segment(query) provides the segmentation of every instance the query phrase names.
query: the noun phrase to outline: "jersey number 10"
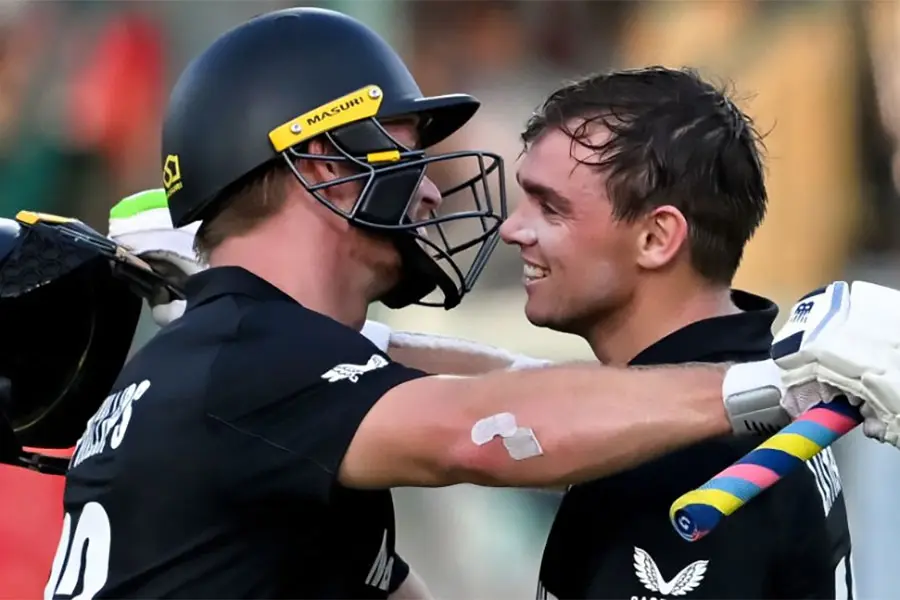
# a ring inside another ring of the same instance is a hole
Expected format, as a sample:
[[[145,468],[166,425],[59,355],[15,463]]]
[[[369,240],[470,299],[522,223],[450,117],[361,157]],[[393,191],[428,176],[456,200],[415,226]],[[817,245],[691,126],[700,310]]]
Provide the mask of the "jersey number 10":
[[[62,533],[52,565],[50,577],[44,592],[44,600],[52,600],[58,596],[70,597],[78,588],[81,581],[81,592],[71,600],[91,600],[105,585],[108,577],[110,554],[111,535],[109,518],[104,508],[99,503],[91,502],[84,506],[75,524],[71,513],[66,513],[64,517]],[[83,551],[86,543],[88,552]]]

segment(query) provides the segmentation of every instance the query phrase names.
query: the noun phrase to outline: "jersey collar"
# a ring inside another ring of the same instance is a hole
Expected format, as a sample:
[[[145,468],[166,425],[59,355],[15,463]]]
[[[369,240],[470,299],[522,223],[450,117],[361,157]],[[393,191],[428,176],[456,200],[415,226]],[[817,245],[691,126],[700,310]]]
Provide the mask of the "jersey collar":
[[[706,319],[692,323],[668,335],[642,351],[628,364],[635,365],[645,365],[693,362],[722,362],[734,360],[752,360],[768,358],[773,337],[772,325],[778,313],[778,307],[768,299],[738,290],[732,290],[732,301],[742,312],[735,314]]]
[[[221,296],[230,295],[239,295],[262,301],[282,301],[295,302],[295,300],[264,279],[241,267],[233,266],[209,268],[189,277],[185,284],[185,293],[187,300],[187,310],[209,302]]]

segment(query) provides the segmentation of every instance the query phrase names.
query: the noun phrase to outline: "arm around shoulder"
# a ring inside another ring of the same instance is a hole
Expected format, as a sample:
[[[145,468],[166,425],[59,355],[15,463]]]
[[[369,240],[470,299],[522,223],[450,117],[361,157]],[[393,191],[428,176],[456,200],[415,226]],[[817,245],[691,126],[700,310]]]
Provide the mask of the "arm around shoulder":
[[[603,477],[703,439],[730,433],[731,429],[722,401],[723,366],[666,367],[655,369],[619,369],[585,363],[514,372],[499,372],[477,377],[422,377],[401,383],[387,391],[364,416],[342,461],[339,476],[341,482],[349,487],[376,488],[407,486],[437,487],[467,482],[482,485],[528,487],[563,485]],[[515,434],[526,437],[516,446],[501,438]],[[489,437],[495,425],[497,437]]]

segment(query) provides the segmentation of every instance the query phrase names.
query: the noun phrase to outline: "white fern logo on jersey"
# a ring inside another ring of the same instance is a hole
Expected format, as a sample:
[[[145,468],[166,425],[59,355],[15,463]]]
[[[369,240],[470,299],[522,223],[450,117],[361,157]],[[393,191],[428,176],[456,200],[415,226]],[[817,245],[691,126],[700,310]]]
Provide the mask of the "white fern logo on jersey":
[[[645,550],[635,547],[633,557],[636,576],[649,591],[672,596],[683,596],[697,588],[703,580],[709,561],[705,560],[696,561],[683,568],[671,581],[667,581],[663,578],[655,561]]]
[[[385,366],[389,363],[385,358],[377,354],[373,354],[369,359],[366,364],[362,365],[347,363],[337,365],[320,376],[331,383],[343,380],[348,380],[355,384],[363,374]]]

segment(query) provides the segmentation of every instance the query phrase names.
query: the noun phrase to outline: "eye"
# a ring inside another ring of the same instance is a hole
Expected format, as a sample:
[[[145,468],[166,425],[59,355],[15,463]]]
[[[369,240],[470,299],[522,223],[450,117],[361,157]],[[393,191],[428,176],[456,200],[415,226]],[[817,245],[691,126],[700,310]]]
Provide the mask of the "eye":
[[[551,203],[544,199],[538,199],[538,203],[542,213],[548,215],[558,215],[559,213]]]

